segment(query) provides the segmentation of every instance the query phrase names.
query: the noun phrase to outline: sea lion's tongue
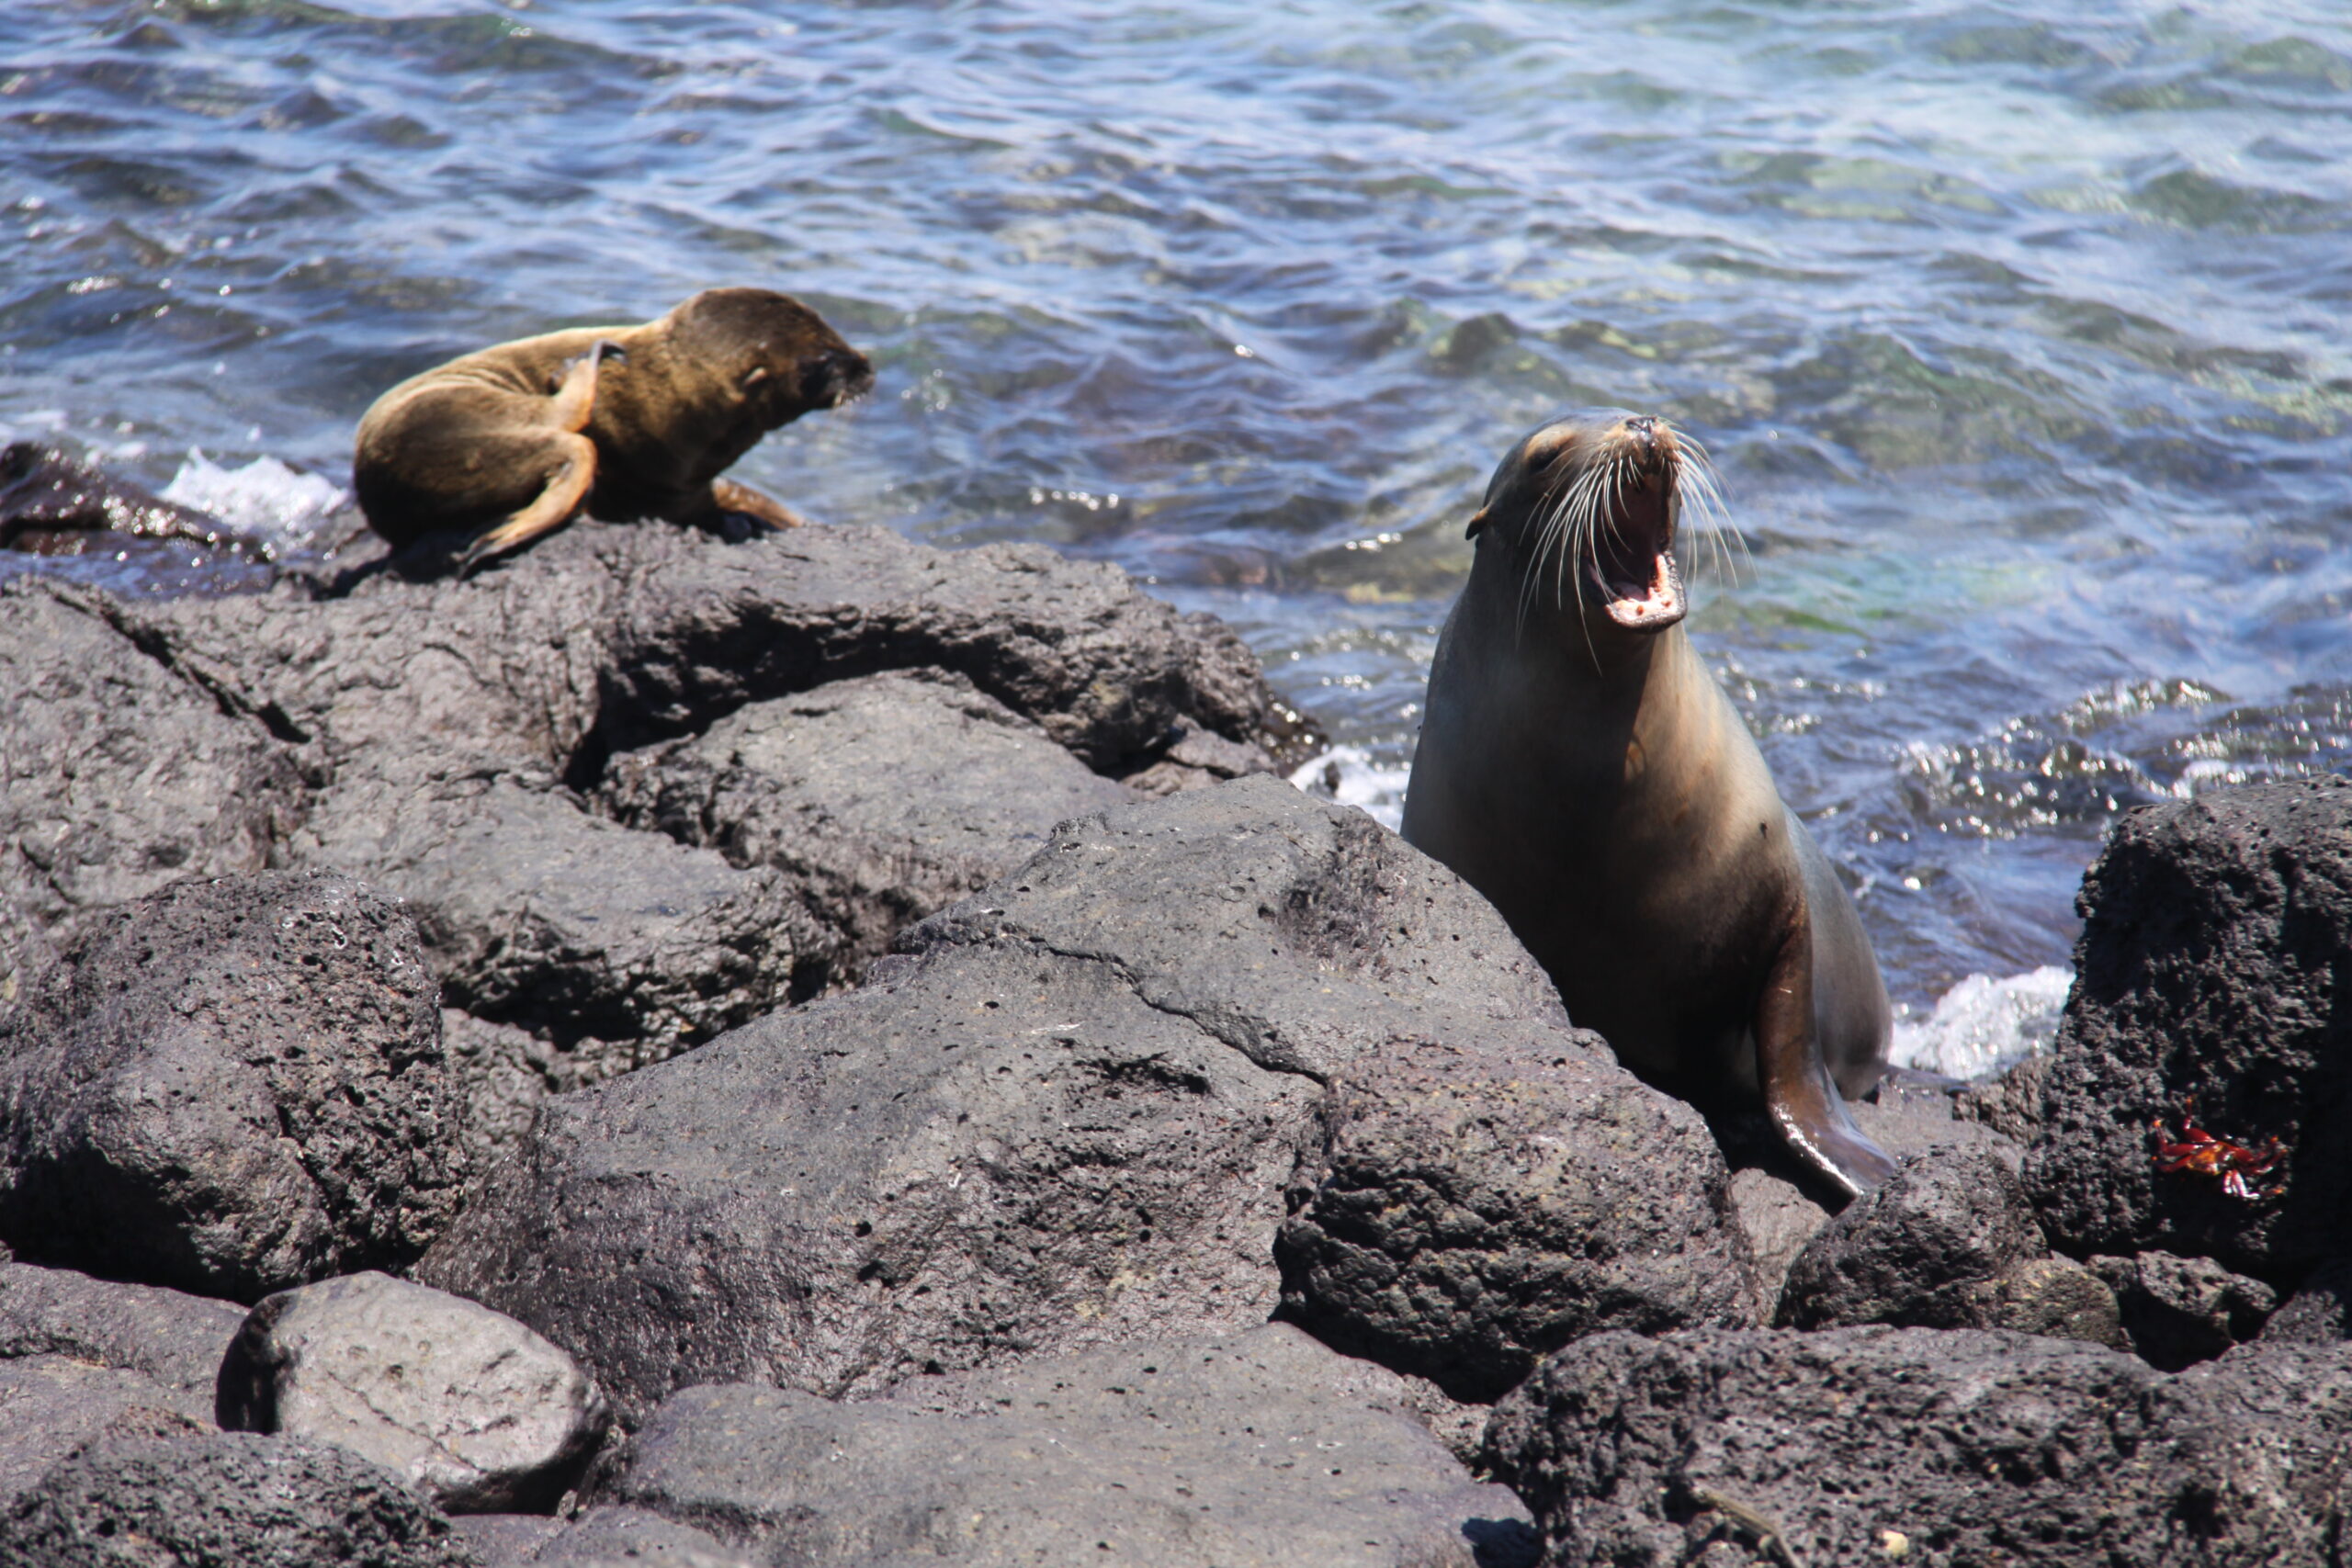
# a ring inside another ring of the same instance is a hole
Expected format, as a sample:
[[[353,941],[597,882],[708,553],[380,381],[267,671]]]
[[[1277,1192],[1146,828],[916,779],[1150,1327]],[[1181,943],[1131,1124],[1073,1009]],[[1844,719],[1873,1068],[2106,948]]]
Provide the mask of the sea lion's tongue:
[[[1590,570],[1611,620],[1630,630],[1660,631],[1683,618],[1687,606],[1670,546],[1670,527],[1664,503],[1664,484],[1654,479],[1628,496],[1612,526],[1602,528]]]
[[[1603,571],[1604,608],[1613,622],[1633,630],[1661,630],[1682,618],[1687,607],[1672,554],[1661,551],[1650,557],[1646,570],[1637,577],[1622,578],[1614,571]]]

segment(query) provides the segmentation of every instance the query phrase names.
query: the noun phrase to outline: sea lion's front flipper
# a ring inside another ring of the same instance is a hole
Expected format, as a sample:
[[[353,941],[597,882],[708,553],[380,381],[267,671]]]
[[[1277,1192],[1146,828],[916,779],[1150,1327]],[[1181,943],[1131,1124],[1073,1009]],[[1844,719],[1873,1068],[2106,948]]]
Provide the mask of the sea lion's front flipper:
[[[1752,1027],[1767,1112],[1790,1149],[1850,1194],[1857,1196],[1880,1185],[1895,1172],[1895,1163],[1855,1122],[1832,1078],[1814,1033],[1812,935],[1810,919],[1802,900],[1781,917],[1785,935],[1758,999]]]
[[[711,498],[719,513],[736,513],[776,530],[807,526],[808,520],[763,492],[736,481],[721,479],[711,483]]]
[[[469,574],[481,561],[522,546],[569,521],[581,508],[595,480],[596,449],[593,442],[577,434],[549,434],[549,443],[560,443],[561,459],[536,500],[477,538],[466,552],[459,565],[459,575]]]

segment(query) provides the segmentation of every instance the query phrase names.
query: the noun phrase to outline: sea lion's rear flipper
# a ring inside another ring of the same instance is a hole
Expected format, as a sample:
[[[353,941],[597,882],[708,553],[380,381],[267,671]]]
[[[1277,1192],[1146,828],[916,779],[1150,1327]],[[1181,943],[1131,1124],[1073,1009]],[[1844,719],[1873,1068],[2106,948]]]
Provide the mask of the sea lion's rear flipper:
[[[1878,1186],[1895,1172],[1895,1163],[1857,1125],[1833,1079],[1814,1032],[1812,926],[1804,904],[1800,900],[1781,919],[1785,935],[1758,1001],[1752,1030],[1767,1112],[1789,1148],[1849,1194],[1859,1195]]]
[[[573,434],[549,434],[549,444],[559,444],[563,456],[535,501],[476,539],[462,557],[458,574],[467,575],[483,560],[520,547],[569,521],[581,508],[594,484],[596,471],[596,447],[586,437]]]
[[[710,487],[712,502],[718,513],[733,513],[747,517],[774,530],[806,526],[808,520],[763,493],[741,483],[722,479],[714,481]]]

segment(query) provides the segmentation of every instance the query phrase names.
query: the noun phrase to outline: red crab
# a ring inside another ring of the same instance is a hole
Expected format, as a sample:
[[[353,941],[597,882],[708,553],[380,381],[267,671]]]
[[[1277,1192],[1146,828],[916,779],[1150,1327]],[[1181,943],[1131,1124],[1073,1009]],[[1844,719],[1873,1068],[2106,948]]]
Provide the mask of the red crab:
[[[2164,1172],[2193,1171],[2221,1178],[2224,1193],[2249,1201],[2259,1196],[2275,1196],[2275,1192],[2258,1192],[2246,1179],[2268,1174],[2285,1156],[2286,1150],[2275,1135],[2255,1147],[2218,1137],[2194,1122],[2195,1104],[2193,1097],[2183,1103],[2178,1140],[2170,1139],[2161,1120],[2151,1124],[2155,1137],[2154,1165]]]

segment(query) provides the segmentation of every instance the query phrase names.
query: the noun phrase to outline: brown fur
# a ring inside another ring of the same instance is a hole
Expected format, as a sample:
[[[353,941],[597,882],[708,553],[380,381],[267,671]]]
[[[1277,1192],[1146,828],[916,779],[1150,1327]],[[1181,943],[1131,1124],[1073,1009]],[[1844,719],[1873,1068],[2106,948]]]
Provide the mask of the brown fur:
[[[1884,987],[1852,899],[1803,823],[1782,803],[1759,750],[1679,625],[1686,606],[1671,552],[1683,496],[1708,482],[1684,438],[1661,421],[1606,409],[1566,416],[1532,434],[1503,459],[1471,529],[1479,545],[1471,575],[1439,639],[1403,818],[1403,835],[1487,896],[1555,982],[1573,1021],[1600,1031],[1623,1063],[1659,1087],[1712,1104],[1760,1105],[1793,1154],[1849,1193],[1874,1188],[1894,1167],[1855,1122],[1844,1101],[1867,1092],[1883,1071],[1891,1019]]]
[[[355,446],[354,488],[371,527],[398,548],[437,535],[469,540],[465,565],[522,547],[581,513],[617,522],[650,517],[715,527],[733,513],[771,527],[796,526],[802,519],[761,492],[718,477],[769,432],[815,409],[833,407],[871,389],[872,367],[807,307],[781,293],[741,288],[704,290],[645,325],[572,329],[494,345],[415,376],[382,394],[361,420]]]

